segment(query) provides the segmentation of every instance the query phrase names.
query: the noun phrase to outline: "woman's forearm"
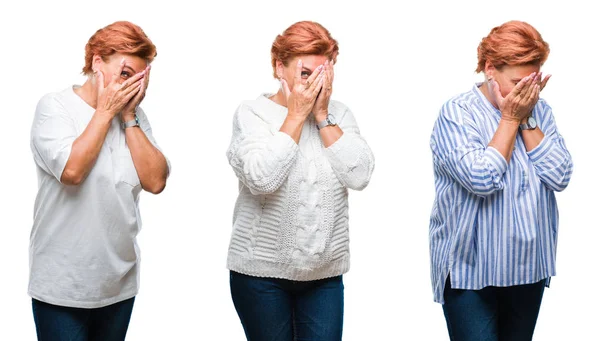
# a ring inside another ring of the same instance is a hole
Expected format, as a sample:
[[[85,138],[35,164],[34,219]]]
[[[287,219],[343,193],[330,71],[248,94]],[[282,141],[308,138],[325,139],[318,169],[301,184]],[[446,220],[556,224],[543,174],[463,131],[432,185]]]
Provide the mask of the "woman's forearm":
[[[97,110],[82,134],[74,140],[69,157],[62,174],[60,180],[63,184],[70,185],[79,185],[87,176],[91,170],[100,152],[113,118],[111,114]]]
[[[519,121],[501,118],[497,129],[493,137],[488,146],[495,148],[505,159],[509,163],[514,149],[516,138],[518,132],[519,126]]]
[[[290,136],[297,144],[299,143],[303,127],[305,121],[305,117],[302,117],[288,114],[281,127],[279,131],[284,133]]]
[[[541,142],[543,139],[545,135],[544,134],[538,126],[534,129],[530,130],[523,130],[521,131],[521,135],[525,145],[526,149],[528,152],[532,150],[538,146]]]
[[[319,131],[324,147],[327,148],[329,147],[337,141],[343,134],[343,132],[339,125],[330,125],[322,128]]]
[[[162,153],[150,141],[140,127],[131,127],[125,129],[125,133],[127,144],[131,154],[134,165],[143,189],[151,193],[156,194],[160,193],[165,188],[168,175],[168,167],[166,159]]]

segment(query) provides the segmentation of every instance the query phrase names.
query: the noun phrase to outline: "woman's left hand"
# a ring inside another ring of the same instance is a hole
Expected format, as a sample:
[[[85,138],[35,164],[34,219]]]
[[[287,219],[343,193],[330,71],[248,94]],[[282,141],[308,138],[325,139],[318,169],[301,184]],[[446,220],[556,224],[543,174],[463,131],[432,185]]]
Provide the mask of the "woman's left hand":
[[[136,112],[137,108],[144,98],[145,98],[146,90],[149,84],[150,70],[150,65],[148,65],[145,70],[145,74],[142,80],[142,85],[139,91],[125,106],[121,112],[121,118],[123,122],[126,122],[134,119]]]
[[[546,75],[542,80],[542,74],[540,71],[537,76],[536,80],[540,87],[540,92],[544,89],[548,81],[552,75],[550,74]]]
[[[325,77],[322,89],[316,99],[315,104],[312,111],[315,118],[318,123],[326,119],[328,112],[328,107],[330,99],[332,92],[332,86],[334,75],[333,63],[330,59],[324,63],[324,73]]]

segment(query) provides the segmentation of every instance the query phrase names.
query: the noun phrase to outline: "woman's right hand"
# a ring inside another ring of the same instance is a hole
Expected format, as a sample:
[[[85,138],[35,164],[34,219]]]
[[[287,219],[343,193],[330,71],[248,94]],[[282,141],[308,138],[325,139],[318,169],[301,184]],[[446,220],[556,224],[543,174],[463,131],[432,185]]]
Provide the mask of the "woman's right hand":
[[[313,107],[317,97],[323,85],[324,75],[324,69],[323,65],[318,66],[309,77],[305,83],[302,82],[302,61],[298,60],[295,73],[294,86],[291,92],[285,79],[281,78],[283,92],[287,100],[288,115],[303,120],[309,115]]]
[[[125,64],[124,58],[115,72],[112,76],[111,80],[105,88],[104,83],[104,76],[101,70],[96,72],[97,80],[97,101],[96,110],[107,114],[113,117],[121,112],[124,106],[141,90],[143,77],[146,71],[145,70],[133,76],[122,83],[118,83]]]
[[[532,111],[539,98],[540,88],[538,73],[534,73],[522,79],[519,82],[506,97],[502,97],[497,81],[493,81],[492,93],[501,112],[502,118],[511,121],[520,122],[531,114]]]

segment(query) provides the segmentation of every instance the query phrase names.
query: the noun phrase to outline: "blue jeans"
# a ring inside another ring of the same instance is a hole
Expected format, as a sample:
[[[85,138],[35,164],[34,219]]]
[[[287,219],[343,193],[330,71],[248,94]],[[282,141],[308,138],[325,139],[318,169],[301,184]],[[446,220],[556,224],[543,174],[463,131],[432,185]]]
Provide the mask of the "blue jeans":
[[[342,340],[343,314],[343,285],[342,276],[312,281],[294,281],[282,279],[253,277],[230,271],[230,285],[233,302],[244,329],[248,341],[338,341]]]
[[[131,298],[105,307],[90,309],[78,308],[59,306],[50,304],[32,299],[33,312],[37,336],[39,341],[124,341],[129,323],[135,298]]]
[[[451,289],[449,278],[445,285],[443,309],[451,341],[531,341],[541,303],[545,285],[545,280],[531,284],[502,287],[486,287],[480,290],[473,290]]]

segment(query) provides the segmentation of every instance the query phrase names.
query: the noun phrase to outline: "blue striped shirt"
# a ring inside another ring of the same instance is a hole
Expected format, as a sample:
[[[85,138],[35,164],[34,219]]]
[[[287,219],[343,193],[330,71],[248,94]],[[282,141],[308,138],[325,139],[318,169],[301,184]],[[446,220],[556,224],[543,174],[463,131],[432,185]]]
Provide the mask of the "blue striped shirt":
[[[458,95],[445,103],[435,124],[430,142],[433,158],[436,195],[430,219],[430,245],[431,277],[435,302],[443,303],[443,295],[446,278],[450,276],[451,288],[476,290],[489,286],[508,286],[532,283],[555,276],[555,265],[558,219],[558,211],[554,193],[565,189],[572,175],[572,160],[563,140],[557,130],[551,108],[544,100],[540,99],[533,110],[533,115],[545,136],[537,147],[528,152],[519,132],[509,164],[496,149],[488,146],[498,126],[501,114],[485,97],[476,84],[471,91]]]

